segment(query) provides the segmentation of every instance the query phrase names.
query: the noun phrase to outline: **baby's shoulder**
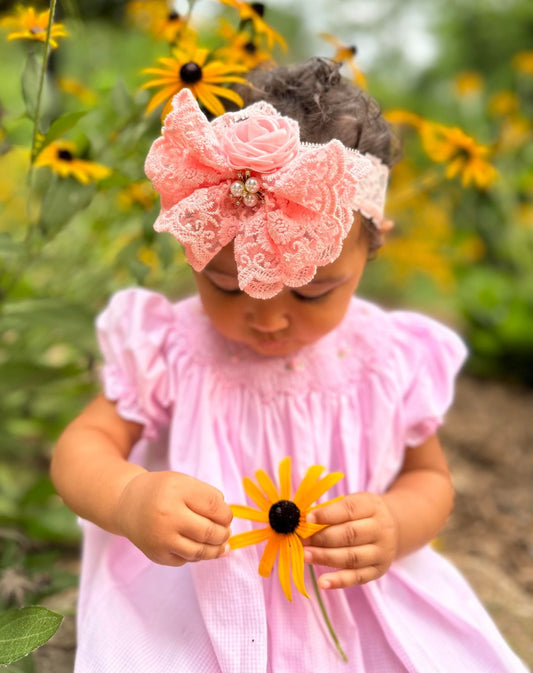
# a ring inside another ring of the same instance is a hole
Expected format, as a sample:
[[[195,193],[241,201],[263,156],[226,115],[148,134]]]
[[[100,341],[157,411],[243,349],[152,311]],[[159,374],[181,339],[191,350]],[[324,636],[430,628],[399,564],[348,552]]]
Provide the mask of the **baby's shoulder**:
[[[396,310],[388,310],[366,300],[354,297],[343,325],[344,334],[353,344],[357,352],[374,370],[378,370],[385,374],[394,374],[398,369],[414,371],[428,359],[435,361],[439,360],[448,363],[462,363],[466,355],[466,348],[462,340],[455,331],[438,320],[414,311]]]
[[[122,340],[131,346],[149,343],[154,347],[164,348],[171,335],[175,343],[186,325],[190,327],[194,321],[195,316],[200,313],[197,297],[192,297],[173,302],[160,293],[144,288],[123,288],[113,294],[107,304],[96,318],[96,325],[98,333],[107,337]]]

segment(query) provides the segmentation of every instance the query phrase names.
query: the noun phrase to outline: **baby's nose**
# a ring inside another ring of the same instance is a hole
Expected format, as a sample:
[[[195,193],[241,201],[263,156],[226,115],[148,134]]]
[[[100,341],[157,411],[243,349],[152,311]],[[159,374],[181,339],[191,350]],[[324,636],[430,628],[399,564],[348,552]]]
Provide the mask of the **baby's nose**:
[[[290,321],[288,313],[285,309],[284,303],[276,297],[272,299],[263,300],[259,299],[253,300],[247,314],[248,323],[251,328],[258,332],[266,334],[278,332],[286,329],[289,325]]]

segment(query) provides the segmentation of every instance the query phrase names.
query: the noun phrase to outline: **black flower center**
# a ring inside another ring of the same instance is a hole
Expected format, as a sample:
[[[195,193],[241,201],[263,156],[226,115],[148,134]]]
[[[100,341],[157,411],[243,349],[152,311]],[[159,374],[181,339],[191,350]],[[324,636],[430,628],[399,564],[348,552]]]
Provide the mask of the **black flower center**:
[[[257,49],[257,45],[252,41],[248,41],[244,46],[243,48],[248,54],[253,55],[256,53]]]
[[[69,162],[74,160],[74,158],[72,154],[69,150],[65,149],[62,149],[58,150],[57,155],[58,159]]]
[[[269,513],[269,523],[272,529],[277,533],[288,534],[294,532],[298,526],[300,521],[300,510],[294,502],[286,500],[280,500],[271,506]]]
[[[182,81],[186,84],[192,84],[196,83],[202,79],[202,70],[200,66],[192,61],[184,64],[181,68],[179,74]]]
[[[174,11],[173,11],[168,14],[167,19],[169,22],[178,21],[180,20],[180,15],[178,12]]]
[[[264,3],[251,3],[251,7],[255,13],[262,17],[264,16],[265,7]]]

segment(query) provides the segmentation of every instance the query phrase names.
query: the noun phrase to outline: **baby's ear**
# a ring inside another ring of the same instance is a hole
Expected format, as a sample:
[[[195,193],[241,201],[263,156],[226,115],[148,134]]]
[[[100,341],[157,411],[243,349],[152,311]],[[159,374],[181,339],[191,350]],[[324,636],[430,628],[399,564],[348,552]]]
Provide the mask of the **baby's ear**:
[[[386,219],[385,218],[382,222],[379,230],[384,236],[389,233],[391,232],[395,225],[394,221]]]

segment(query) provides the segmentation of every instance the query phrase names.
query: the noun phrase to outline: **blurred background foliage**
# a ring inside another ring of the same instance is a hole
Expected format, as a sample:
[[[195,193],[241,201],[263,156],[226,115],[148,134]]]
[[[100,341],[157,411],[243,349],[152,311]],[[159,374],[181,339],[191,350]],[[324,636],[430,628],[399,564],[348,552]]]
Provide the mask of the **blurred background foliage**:
[[[0,8],[0,145],[0,607],[31,603],[77,579],[54,564],[57,555],[77,548],[78,534],[75,520],[55,495],[46,472],[50,451],[60,431],[98,390],[98,356],[93,327],[94,318],[114,290],[133,284],[150,286],[177,298],[194,290],[180,247],[167,235],[155,236],[152,226],[159,206],[143,171],[144,156],[161,127],[160,108],[147,116],[144,112],[152,94],[140,88],[147,78],[140,71],[169,53],[169,43],[135,18],[134,1],[70,0],[58,3],[55,21],[64,25],[69,36],[58,38],[48,63],[38,124],[49,148],[58,150],[50,165],[37,166],[47,149],[33,124],[45,44],[37,39],[6,39],[14,31],[4,19],[14,15],[20,3],[1,2]],[[470,345],[469,371],[474,375],[533,382],[533,156],[532,131],[533,89],[533,4],[528,0],[432,0],[383,0],[324,3],[273,2],[265,7],[264,20],[287,40],[286,52],[277,43],[271,55],[278,62],[289,62],[316,55],[343,59],[345,75],[365,84],[397,126],[404,143],[404,159],[393,171],[388,214],[397,223],[377,261],[370,262],[360,293],[386,305],[422,309],[455,325]],[[219,25],[221,16],[238,32],[250,27],[231,4],[204,0],[178,9],[180,17],[193,6],[203,46],[211,50],[220,44]],[[35,3],[36,13],[48,10],[49,3]],[[260,36],[252,30],[251,39],[258,50]],[[143,0],[146,11],[158,1]]]

